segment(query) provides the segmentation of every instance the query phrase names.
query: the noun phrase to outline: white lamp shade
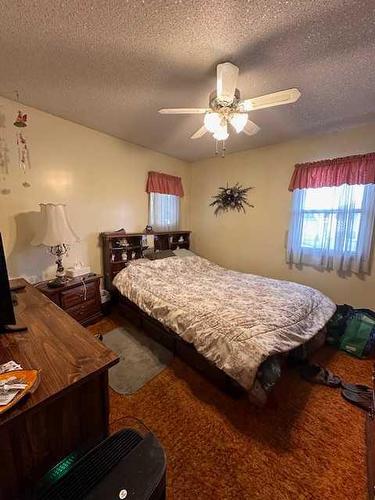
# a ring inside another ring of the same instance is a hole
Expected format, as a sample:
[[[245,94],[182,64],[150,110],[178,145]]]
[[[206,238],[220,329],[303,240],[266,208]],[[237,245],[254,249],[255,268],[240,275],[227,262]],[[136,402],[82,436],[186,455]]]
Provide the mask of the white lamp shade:
[[[64,204],[55,204],[50,203],[46,204],[40,204],[41,214],[41,222],[38,233],[35,236],[31,243],[33,245],[44,245],[50,247],[58,245],[69,244],[80,241],[78,237],[74,232],[68,220]]]

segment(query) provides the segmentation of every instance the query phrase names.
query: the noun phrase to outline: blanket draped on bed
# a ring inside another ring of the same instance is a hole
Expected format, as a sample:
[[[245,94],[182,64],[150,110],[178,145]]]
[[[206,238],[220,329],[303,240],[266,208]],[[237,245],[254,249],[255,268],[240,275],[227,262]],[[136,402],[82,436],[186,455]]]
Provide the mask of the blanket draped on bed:
[[[197,256],[183,258],[173,257],[155,261],[139,260],[133,262],[115,277],[114,284],[121,293],[135,303],[145,312],[178,334],[186,341],[192,343],[199,352],[248,390],[252,387],[259,366],[269,356],[288,351],[302,344],[311,338],[323,327],[333,314],[336,308],[335,304],[322,293],[312,288],[291,282],[277,280],[228,270]]]

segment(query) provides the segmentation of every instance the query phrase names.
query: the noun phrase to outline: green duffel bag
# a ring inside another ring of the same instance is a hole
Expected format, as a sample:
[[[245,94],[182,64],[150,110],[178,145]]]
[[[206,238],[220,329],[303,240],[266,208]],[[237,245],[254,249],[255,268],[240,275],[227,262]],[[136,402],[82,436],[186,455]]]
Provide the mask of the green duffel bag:
[[[335,346],[337,348],[339,348],[341,339],[346,329],[347,323],[354,313],[354,308],[349,305],[346,304],[342,305],[337,305],[337,308],[334,314],[328,322],[326,326],[327,333],[326,338],[327,344]]]
[[[375,313],[369,310],[363,309],[359,309],[355,311],[347,322],[345,331],[340,341],[339,349],[359,358],[366,358],[371,354],[375,346]]]

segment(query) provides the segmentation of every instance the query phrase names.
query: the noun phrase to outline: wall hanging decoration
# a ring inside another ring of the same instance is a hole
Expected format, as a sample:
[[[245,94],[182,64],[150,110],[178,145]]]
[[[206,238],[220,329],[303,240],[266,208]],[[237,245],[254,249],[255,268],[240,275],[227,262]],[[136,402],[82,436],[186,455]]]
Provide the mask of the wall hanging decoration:
[[[21,113],[23,112],[19,110],[15,121],[13,125],[17,128],[16,137],[16,141],[18,153],[18,163],[24,174],[26,175],[28,170],[31,168],[29,150],[26,137],[23,129],[27,127],[27,114]],[[31,186],[30,182],[26,178],[22,184],[26,188]],[[17,94],[17,101],[18,99],[18,92]]]
[[[29,188],[31,184],[28,179],[28,175],[31,168],[30,156],[30,152],[25,130],[28,125],[28,115],[19,110],[12,125],[16,128],[16,141],[18,160],[18,165],[24,174],[24,179],[22,183],[22,187]],[[0,114],[0,179],[1,183],[0,190],[0,194],[9,194],[10,190],[7,185],[7,179],[9,175],[9,167],[10,163],[8,149],[3,131],[5,128],[5,116]],[[13,96],[15,95],[17,103],[20,104],[19,99],[19,92],[16,90],[9,92],[0,92],[4,96],[8,94]]]
[[[11,192],[8,186],[9,166],[9,151],[5,137],[5,115],[0,112],[0,181],[1,179],[0,193],[3,195],[7,195]]]
[[[215,207],[214,214],[217,215],[221,212],[226,212],[230,210],[236,210],[239,212],[244,211],[242,212],[246,213],[245,206],[246,205],[254,209],[254,205],[248,203],[247,198],[247,194],[249,190],[254,189],[251,187],[244,188],[238,182],[232,187],[227,186],[225,187],[219,187],[219,191],[218,194],[212,197],[215,200],[209,206]]]

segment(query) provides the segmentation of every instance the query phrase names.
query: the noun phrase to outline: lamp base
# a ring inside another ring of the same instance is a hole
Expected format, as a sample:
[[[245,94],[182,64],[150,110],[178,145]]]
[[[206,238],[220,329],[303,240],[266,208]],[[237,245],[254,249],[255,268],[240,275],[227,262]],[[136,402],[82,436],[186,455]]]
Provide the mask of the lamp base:
[[[58,288],[65,285],[69,280],[70,279],[65,276],[59,276],[52,280],[47,283],[47,286],[51,288]]]

